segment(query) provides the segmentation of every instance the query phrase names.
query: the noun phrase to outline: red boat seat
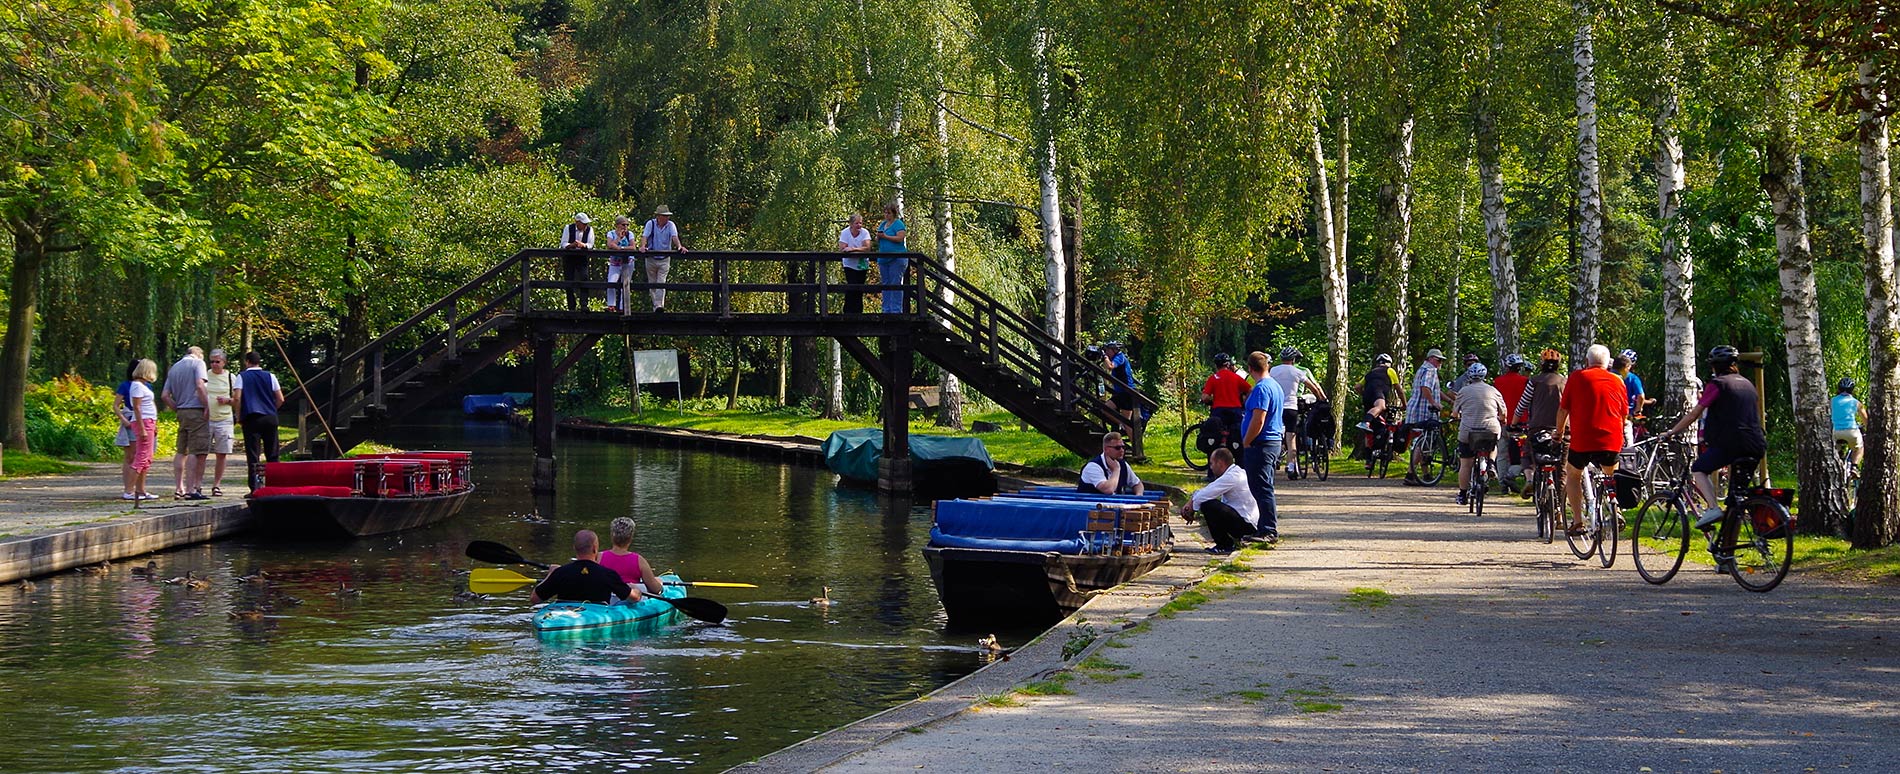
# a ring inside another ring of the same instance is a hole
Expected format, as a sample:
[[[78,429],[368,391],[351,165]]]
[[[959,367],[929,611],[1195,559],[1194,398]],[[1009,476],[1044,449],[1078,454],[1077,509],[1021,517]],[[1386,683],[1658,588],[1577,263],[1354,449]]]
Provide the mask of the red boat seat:
[[[293,487],[312,486],[338,486],[354,490],[362,483],[359,477],[360,463],[349,460],[330,460],[326,461],[298,461],[266,463],[264,473],[265,482],[271,486]]]
[[[466,488],[471,485],[469,472],[471,453],[466,451],[419,451],[415,452],[392,452],[357,455],[351,459],[374,460],[410,460],[427,462],[432,480],[430,484],[433,491],[450,491]]]
[[[354,490],[347,486],[329,486],[314,485],[310,486],[263,486],[251,493],[252,497],[264,497],[294,495],[300,495],[341,498],[355,496]]]
[[[423,495],[433,492],[433,484],[427,462],[419,460],[377,459],[360,460],[368,472],[366,476],[366,489],[372,496],[401,497]]]

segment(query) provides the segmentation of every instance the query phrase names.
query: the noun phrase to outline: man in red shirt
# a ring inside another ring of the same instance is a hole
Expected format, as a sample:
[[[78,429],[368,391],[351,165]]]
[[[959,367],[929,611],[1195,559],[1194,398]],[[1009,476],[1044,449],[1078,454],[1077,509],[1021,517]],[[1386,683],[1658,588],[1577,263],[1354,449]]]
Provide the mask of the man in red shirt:
[[[1628,412],[1628,396],[1621,378],[1607,370],[1611,357],[1607,347],[1595,343],[1586,350],[1585,367],[1569,376],[1559,403],[1555,432],[1560,438],[1568,426],[1570,434],[1566,482],[1566,498],[1571,516],[1568,532],[1573,535],[1583,534],[1582,508],[1580,502],[1583,467],[1594,462],[1605,475],[1614,475],[1618,455],[1623,447],[1623,424]]]
[[[1211,415],[1224,423],[1237,440],[1242,418],[1242,410],[1245,399],[1253,386],[1249,381],[1234,370],[1231,356],[1226,353],[1219,353],[1215,357],[1216,370],[1204,383],[1201,401],[1211,406]]]
[[[1513,353],[1505,356],[1503,360],[1504,372],[1496,377],[1493,384],[1504,398],[1507,417],[1515,417],[1517,405],[1523,394],[1528,377],[1524,372],[1530,367],[1524,355]],[[1514,476],[1513,469],[1521,466],[1517,444],[1512,442],[1502,444],[1505,455],[1505,472]]]

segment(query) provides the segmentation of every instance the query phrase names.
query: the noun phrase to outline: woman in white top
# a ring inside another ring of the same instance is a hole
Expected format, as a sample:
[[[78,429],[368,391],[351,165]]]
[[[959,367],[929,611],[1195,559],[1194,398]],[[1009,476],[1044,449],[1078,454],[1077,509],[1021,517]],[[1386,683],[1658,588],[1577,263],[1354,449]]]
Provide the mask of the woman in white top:
[[[647,252],[671,253],[687,251],[680,239],[677,225],[669,221],[672,214],[666,205],[661,205],[654,211],[654,217],[644,225],[641,237],[641,250]],[[664,284],[670,268],[670,256],[649,256],[645,258],[645,269],[649,284]],[[664,312],[665,288],[654,288],[649,291],[655,313]]]
[[[132,493],[121,496],[124,500],[154,500],[159,498],[146,491],[145,481],[152,463],[155,445],[157,410],[154,393],[149,384],[157,378],[156,363],[148,359],[141,359],[134,371],[128,395],[133,421],[132,467],[133,471]]]
[[[841,259],[846,285],[867,285],[869,269],[867,259],[860,255],[871,251],[874,233],[864,227],[862,215],[854,212],[849,217],[849,224],[840,234],[838,240],[838,251],[848,254]],[[849,291],[846,295],[845,312],[851,314],[862,313],[865,293],[861,291]]]
[[[621,281],[624,269],[630,258],[625,255],[614,254],[608,257],[608,282],[616,286],[606,291],[607,312],[620,312],[620,293],[618,285]],[[639,244],[639,238],[631,232],[629,227],[630,221],[626,215],[616,216],[614,228],[606,235],[606,250],[635,250]]]

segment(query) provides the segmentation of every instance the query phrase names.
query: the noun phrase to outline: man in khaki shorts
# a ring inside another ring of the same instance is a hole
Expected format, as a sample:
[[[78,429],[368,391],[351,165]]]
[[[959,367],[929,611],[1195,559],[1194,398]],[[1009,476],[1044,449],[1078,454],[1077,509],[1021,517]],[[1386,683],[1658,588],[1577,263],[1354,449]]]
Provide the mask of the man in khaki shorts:
[[[208,357],[209,372],[206,378],[206,390],[209,400],[208,417],[211,451],[215,456],[215,465],[212,480],[211,497],[222,496],[221,484],[225,474],[229,456],[234,449],[235,425],[235,405],[241,392],[233,392],[237,385],[237,375],[227,369],[227,355],[222,349],[213,349]]]
[[[190,346],[186,355],[168,370],[162,394],[165,404],[176,412],[179,425],[174,459],[175,477],[174,498],[184,500],[209,500],[202,492],[202,483],[207,456],[212,448],[208,414],[209,399],[206,384],[207,372],[201,347]]]

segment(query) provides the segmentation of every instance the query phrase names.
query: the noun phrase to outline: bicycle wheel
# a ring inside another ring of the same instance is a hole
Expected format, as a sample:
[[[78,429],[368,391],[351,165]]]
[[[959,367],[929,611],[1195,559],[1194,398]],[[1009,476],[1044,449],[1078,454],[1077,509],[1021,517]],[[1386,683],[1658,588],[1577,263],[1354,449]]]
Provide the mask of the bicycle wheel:
[[[1631,526],[1630,535],[1630,552],[1640,575],[1649,583],[1659,585],[1666,583],[1678,572],[1689,547],[1690,526],[1689,517],[1674,492],[1665,491],[1651,496],[1640,507]]]
[[[1418,472],[1419,480],[1428,485],[1434,485],[1443,479],[1445,472],[1442,455],[1443,437],[1438,430],[1425,430],[1413,444],[1412,455],[1413,466]]]
[[[1331,453],[1325,442],[1319,442],[1308,452],[1309,456],[1308,464],[1312,472],[1320,482],[1326,481],[1329,475]]]
[[[1203,471],[1209,467],[1209,452],[1202,450],[1200,443],[1200,436],[1204,428],[1201,424],[1194,424],[1184,428],[1181,441],[1181,452],[1184,463],[1192,470]]]
[[[1473,469],[1473,484],[1470,488],[1469,498],[1471,505],[1471,512],[1474,517],[1483,517],[1484,503],[1489,487],[1485,471]]]
[[[1607,493],[1599,500],[1595,539],[1597,546],[1597,556],[1602,567],[1607,568],[1613,567],[1618,553],[1620,532],[1622,527],[1621,511],[1614,499],[1614,493]]]
[[[1538,524],[1538,535],[1547,544],[1553,542],[1557,530],[1557,517],[1560,512],[1561,502],[1547,472],[1540,470],[1535,473],[1531,487]]]
[[[1767,497],[1750,497],[1731,509],[1725,519],[1732,524],[1724,524],[1723,535],[1733,535],[1733,542],[1723,541],[1732,551],[1731,575],[1739,585],[1752,592],[1766,592],[1776,587],[1785,578],[1792,560],[1794,526],[1789,512],[1779,502]]]
[[[1573,536],[1568,528],[1569,521],[1560,511],[1554,527],[1564,532],[1569,549],[1578,560],[1587,560],[1596,553],[1600,540],[1600,535],[1593,530],[1588,510],[1577,515],[1585,527],[1583,534]],[[1565,500],[1560,489],[1557,495],[1559,502]],[[1582,507],[1589,509],[1587,499]]]

